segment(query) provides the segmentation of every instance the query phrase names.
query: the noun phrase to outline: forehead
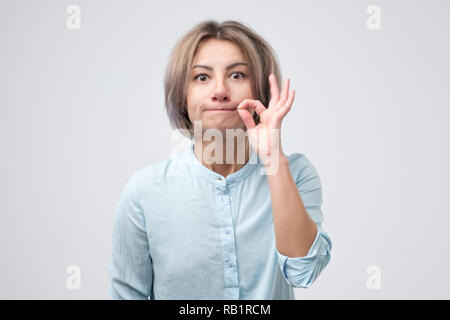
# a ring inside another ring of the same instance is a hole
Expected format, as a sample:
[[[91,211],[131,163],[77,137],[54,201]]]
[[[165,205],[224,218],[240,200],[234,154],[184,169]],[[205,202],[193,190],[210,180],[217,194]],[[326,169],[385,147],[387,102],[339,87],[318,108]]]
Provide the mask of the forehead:
[[[235,62],[237,59],[245,62],[243,53],[240,47],[234,43],[230,41],[224,40],[208,39],[201,42],[197,48],[197,51],[193,59],[193,63],[199,63],[211,65],[227,65],[230,63]]]

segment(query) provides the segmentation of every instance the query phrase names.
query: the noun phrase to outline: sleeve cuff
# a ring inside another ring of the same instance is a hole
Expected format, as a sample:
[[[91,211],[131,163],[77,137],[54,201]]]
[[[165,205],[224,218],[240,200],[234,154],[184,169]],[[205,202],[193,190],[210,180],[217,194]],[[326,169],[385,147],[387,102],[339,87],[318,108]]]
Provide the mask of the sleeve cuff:
[[[332,245],[331,240],[326,233],[318,230],[314,241],[307,255],[302,257],[289,257],[282,254],[276,249],[281,270],[283,275],[290,285],[294,287],[301,287],[306,288],[310,286],[329,262],[330,258],[330,253]]]

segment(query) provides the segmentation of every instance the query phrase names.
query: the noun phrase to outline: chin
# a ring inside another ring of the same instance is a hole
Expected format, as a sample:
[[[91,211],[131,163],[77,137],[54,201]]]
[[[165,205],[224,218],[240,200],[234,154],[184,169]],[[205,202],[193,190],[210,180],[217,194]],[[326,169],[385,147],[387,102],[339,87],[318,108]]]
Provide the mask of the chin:
[[[208,123],[203,126],[203,130],[212,129],[221,130],[219,131],[223,132],[225,138],[226,131],[227,129],[230,130],[236,130],[240,129],[245,131],[245,125],[241,123],[237,123],[228,125],[226,125],[219,123],[216,124],[212,123]]]

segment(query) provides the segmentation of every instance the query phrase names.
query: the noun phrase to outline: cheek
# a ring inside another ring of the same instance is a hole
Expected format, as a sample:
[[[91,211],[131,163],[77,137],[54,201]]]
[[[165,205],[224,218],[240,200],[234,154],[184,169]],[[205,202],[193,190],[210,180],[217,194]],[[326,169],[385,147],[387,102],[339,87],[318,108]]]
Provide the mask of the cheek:
[[[196,98],[195,99],[196,95],[191,93],[188,94],[186,100],[188,110],[193,111],[196,107],[198,103],[197,99]]]
[[[191,105],[195,105],[201,102],[201,101],[205,99],[203,98],[205,94],[205,93],[200,90],[193,88],[187,92],[187,100]]]

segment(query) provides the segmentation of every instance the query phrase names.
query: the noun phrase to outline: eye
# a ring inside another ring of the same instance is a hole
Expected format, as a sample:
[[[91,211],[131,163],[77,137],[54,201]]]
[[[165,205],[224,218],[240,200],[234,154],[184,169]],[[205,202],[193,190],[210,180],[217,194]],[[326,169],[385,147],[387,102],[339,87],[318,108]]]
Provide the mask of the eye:
[[[240,78],[244,78],[245,76],[245,74],[241,72],[235,72],[232,74],[236,74],[240,75]]]
[[[196,75],[194,78],[194,80],[196,80],[200,78],[201,77],[203,78],[201,79],[205,79],[202,77],[208,77],[208,75],[204,73],[203,73]],[[240,78],[244,78],[245,76],[245,74],[241,72],[234,72],[231,74],[232,76],[236,74],[240,76]],[[206,82],[201,80],[200,80],[200,82]],[[236,79],[240,79],[238,78],[233,78]]]
[[[199,79],[197,78],[202,77],[206,76],[207,78],[207,75],[203,73],[201,74],[199,74],[194,77],[194,80]],[[200,81],[203,82],[205,81]]]

